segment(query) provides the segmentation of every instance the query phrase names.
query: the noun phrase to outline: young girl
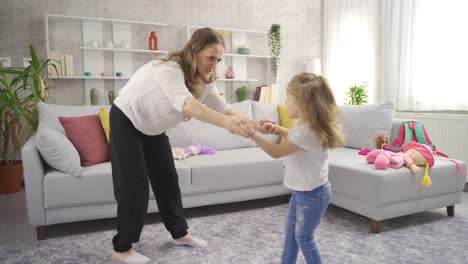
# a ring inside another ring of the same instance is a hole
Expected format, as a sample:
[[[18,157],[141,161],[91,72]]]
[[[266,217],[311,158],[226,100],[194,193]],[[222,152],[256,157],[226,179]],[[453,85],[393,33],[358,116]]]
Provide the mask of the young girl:
[[[293,77],[287,88],[287,98],[286,102],[289,118],[298,118],[290,130],[272,123],[265,123],[264,127],[271,133],[280,135],[283,139],[280,145],[273,145],[255,133],[250,136],[267,154],[274,158],[286,157],[284,161],[285,168],[284,185],[293,191],[289,207],[286,229],[285,245],[282,257],[282,263],[295,263],[300,246],[307,263],[321,263],[321,259],[317,245],[314,239],[314,232],[331,200],[331,189],[328,179],[328,150],[341,145],[345,141],[337,120],[337,108],[334,96],[325,78],[311,73],[303,73]]]

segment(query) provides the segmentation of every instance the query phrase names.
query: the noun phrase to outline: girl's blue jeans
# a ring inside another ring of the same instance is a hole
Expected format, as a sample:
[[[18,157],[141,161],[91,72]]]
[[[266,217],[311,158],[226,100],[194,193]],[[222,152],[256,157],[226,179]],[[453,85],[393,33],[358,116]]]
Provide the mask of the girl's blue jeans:
[[[317,227],[320,222],[322,217],[330,202],[331,198],[331,187],[329,182],[310,191],[294,191],[290,200],[288,212],[288,217],[286,227],[286,235],[284,249],[282,257],[282,264],[296,263],[299,249],[300,248],[304,256],[307,263],[311,263],[318,264],[322,263],[321,257],[316,243],[314,239],[314,234]]]

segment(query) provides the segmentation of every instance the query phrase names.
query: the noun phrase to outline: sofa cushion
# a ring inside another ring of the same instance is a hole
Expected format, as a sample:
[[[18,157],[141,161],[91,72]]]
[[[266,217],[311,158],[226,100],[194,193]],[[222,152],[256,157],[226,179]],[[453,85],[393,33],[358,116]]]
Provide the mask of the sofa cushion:
[[[109,139],[110,131],[110,123],[109,118],[110,120],[110,114],[108,110],[104,108],[101,108],[99,111],[99,116],[103,130],[104,130],[107,141],[108,142],[110,142],[110,137]]]
[[[59,117],[59,119],[66,132],[67,136],[79,153],[82,166],[87,167],[102,162],[109,161],[109,146],[98,114],[78,117]]]
[[[429,169],[429,174],[432,180],[432,185],[430,188],[421,186],[420,181],[424,170],[422,166],[417,174],[412,174],[409,168],[403,167],[396,169],[389,168],[385,170],[376,170],[373,164],[368,164],[365,156],[358,155],[358,150],[347,148],[338,148],[329,151],[329,178],[334,192],[376,205],[382,205],[389,204],[427,197],[440,194],[457,192],[463,189],[465,178],[453,162],[444,158],[437,158],[433,167]]]
[[[44,161],[50,166],[62,172],[75,176],[79,176],[81,172],[81,167],[79,153],[70,141],[66,136],[64,128],[61,125],[57,117],[48,109],[47,104],[39,103],[38,107],[39,111],[39,124],[35,139],[36,145]]]
[[[55,170],[49,170],[46,174],[44,180],[44,190],[45,208],[50,208],[67,207],[85,205],[94,205],[102,203],[107,203],[115,201],[113,190],[113,185],[111,171],[111,166],[110,162],[106,162],[83,168],[80,178],[76,178],[62,172]],[[190,172],[190,168],[180,162],[174,161],[179,178],[179,183],[180,189],[183,194],[190,192],[190,185],[191,181]],[[155,197],[150,187],[150,199]]]
[[[280,125],[286,128],[291,128],[296,120],[297,119],[291,118],[289,117],[287,109],[287,106],[283,105],[277,105],[277,109],[279,116],[280,121]]]
[[[273,159],[265,153],[257,146],[252,148],[246,148],[218,151],[215,155],[203,156],[205,155],[194,156],[181,161],[183,163],[191,167],[192,183],[192,193],[200,193],[225,190],[238,189],[242,188],[268,185],[281,184],[283,180],[283,164],[281,159]]]
[[[75,176],[79,176],[81,171],[80,157],[78,152],[76,149],[67,137],[65,131],[58,118],[60,116],[69,117],[73,117],[93,114],[97,114],[102,106],[73,106],[46,104],[41,102],[38,106],[39,110],[39,124],[35,139],[37,148],[45,162],[50,166],[67,174]],[[109,105],[104,108],[109,108]]]
[[[198,144],[205,145],[217,150],[251,147],[255,146],[255,143],[251,140],[231,133],[227,130],[223,128],[204,122],[192,118],[188,121],[179,123],[177,126],[166,131],[167,136],[170,138],[171,145],[175,147],[185,147],[193,143]],[[252,118],[252,109],[250,100],[246,100],[238,103],[231,104],[231,107],[236,111],[248,117]]]
[[[280,120],[277,108],[277,105],[273,103],[261,103],[254,101],[252,101],[252,118],[255,120],[267,119],[278,124],[280,123]],[[280,136],[278,135],[262,135],[265,139],[274,144],[277,144],[279,140]]]
[[[387,101],[379,104],[357,105],[338,105],[340,123],[346,136],[345,146],[347,147],[359,149],[363,148],[370,149],[375,149],[375,138],[380,134],[384,135],[389,139],[391,135],[392,121],[395,109],[395,105],[393,101]]]

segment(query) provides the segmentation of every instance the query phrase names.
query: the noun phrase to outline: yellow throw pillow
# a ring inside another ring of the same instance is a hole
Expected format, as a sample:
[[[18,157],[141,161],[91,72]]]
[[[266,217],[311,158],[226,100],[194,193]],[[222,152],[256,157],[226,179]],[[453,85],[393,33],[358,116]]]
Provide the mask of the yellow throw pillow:
[[[105,133],[108,143],[110,141],[109,138],[110,129],[109,118],[109,111],[103,108],[101,108],[99,112],[99,116],[101,121],[101,124]]]
[[[289,129],[290,128],[291,128],[295,121],[295,119],[289,118],[287,110],[287,107],[284,105],[277,105],[278,112],[281,126]]]
[[[295,121],[295,119],[293,119],[288,116],[287,107],[284,105],[277,105],[278,115],[279,113],[280,125],[283,127],[290,129],[293,125]],[[282,137],[280,140],[280,144],[282,143],[283,139]]]

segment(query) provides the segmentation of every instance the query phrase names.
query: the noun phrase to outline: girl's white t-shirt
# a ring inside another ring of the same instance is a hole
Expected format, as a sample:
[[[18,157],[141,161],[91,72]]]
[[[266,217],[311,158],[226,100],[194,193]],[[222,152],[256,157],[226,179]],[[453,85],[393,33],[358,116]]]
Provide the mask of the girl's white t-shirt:
[[[319,139],[315,132],[311,130],[308,126],[300,125],[296,121],[290,130],[287,139],[302,149],[284,158],[285,171],[284,176],[284,186],[295,191],[309,191],[328,182],[328,173],[329,169],[328,156],[328,150],[321,147]]]

